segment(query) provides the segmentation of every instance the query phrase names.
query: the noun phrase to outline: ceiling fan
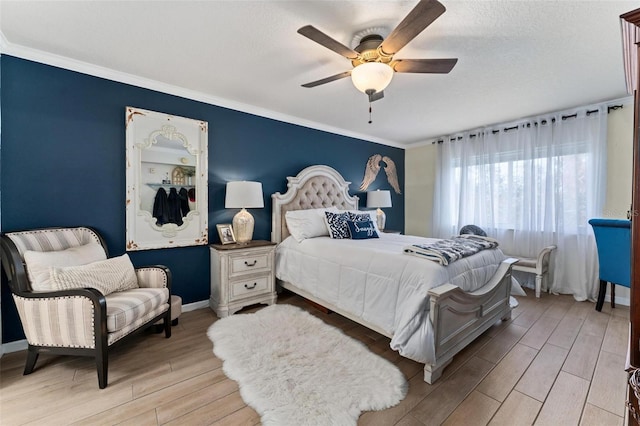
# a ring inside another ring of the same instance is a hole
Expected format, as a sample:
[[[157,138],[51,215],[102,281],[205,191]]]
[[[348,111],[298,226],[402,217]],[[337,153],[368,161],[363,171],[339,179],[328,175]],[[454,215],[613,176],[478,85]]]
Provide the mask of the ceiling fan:
[[[362,37],[358,45],[352,49],[339,42],[309,24],[297,30],[298,33],[350,60],[354,69],[302,85],[307,88],[311,88],[350,76],[357,89],[368,95],[369,103],[384,98],[384,90],[390,82],[395,72],[404,73],[449,73],[457,62],[457,58],[445,59],[393,59],[394,55],[446,11],[445,7],[437,0],[421,0],[390,34],[385,38],[378,34],[368,34]]]

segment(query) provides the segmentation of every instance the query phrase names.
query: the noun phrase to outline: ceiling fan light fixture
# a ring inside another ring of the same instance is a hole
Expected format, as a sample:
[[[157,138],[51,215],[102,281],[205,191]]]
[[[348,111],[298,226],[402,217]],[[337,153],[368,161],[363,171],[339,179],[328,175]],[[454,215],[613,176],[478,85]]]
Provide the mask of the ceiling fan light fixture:
[[[377,62],[368,62],[357,66],[351,71],[351,76],[354,86],[360,91],[364,93],[373,89],[376,92],[381,92],[387,87],[393,78],[394,71],[388,64]]]

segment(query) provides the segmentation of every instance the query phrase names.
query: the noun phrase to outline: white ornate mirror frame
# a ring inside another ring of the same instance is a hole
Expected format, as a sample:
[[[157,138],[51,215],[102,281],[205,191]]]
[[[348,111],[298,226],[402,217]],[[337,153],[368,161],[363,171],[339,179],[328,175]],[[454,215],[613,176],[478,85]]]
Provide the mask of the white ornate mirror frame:
[[[208,244],[208,191],[207,187],[208,165],[208,122],[196,120],[126,106],[125,117],[126,139],[126,247],[127,251],[199,245]]]

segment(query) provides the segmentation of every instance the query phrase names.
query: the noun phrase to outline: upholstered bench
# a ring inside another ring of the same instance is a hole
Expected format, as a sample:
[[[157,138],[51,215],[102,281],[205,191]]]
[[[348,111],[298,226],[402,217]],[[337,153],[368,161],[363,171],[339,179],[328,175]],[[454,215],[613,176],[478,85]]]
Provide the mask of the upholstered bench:
[[[546,247],[538,254],[537,258],[527,258],[510,255],[505,255],[508,257],[517,258],[518,262],[512,265],[512,270],[517,271],[536,274],[535,293],[537,298],[539,298],[542,289],[547,290],[549,289],[548,282],[548,271],[550,262],[551,254],[558,246],[551,245]]]
[[[512,270],[521,272],[532,273],[536,275],[535,293],[538,299],[542,288],[548,289],[548,271],[551,253],[558,247],[554,245],[546,246],[538,255],[537,258],[528,258],[504,253],[507,258],[516,258],[519,262],[512,264]],[[481,228],[475,225],[470,224],[464,226],[460,229],[459,234],[469,234],[483,236],[487,236],[486,232]],[[509,239],[513,240],[513,230],[509,230],[510,232]]]

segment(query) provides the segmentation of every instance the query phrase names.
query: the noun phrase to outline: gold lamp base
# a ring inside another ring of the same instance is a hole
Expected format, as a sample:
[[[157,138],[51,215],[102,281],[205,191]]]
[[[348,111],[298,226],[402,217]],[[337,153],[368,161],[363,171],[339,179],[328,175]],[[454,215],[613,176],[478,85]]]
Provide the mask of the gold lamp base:
[[[254,227],[254,219],[252,215],[243,207],[234,217],[232,222],[233,228],[234,233],[236,238],[236,242],[240,244],[246,244],[253,239],[252,238]]]

